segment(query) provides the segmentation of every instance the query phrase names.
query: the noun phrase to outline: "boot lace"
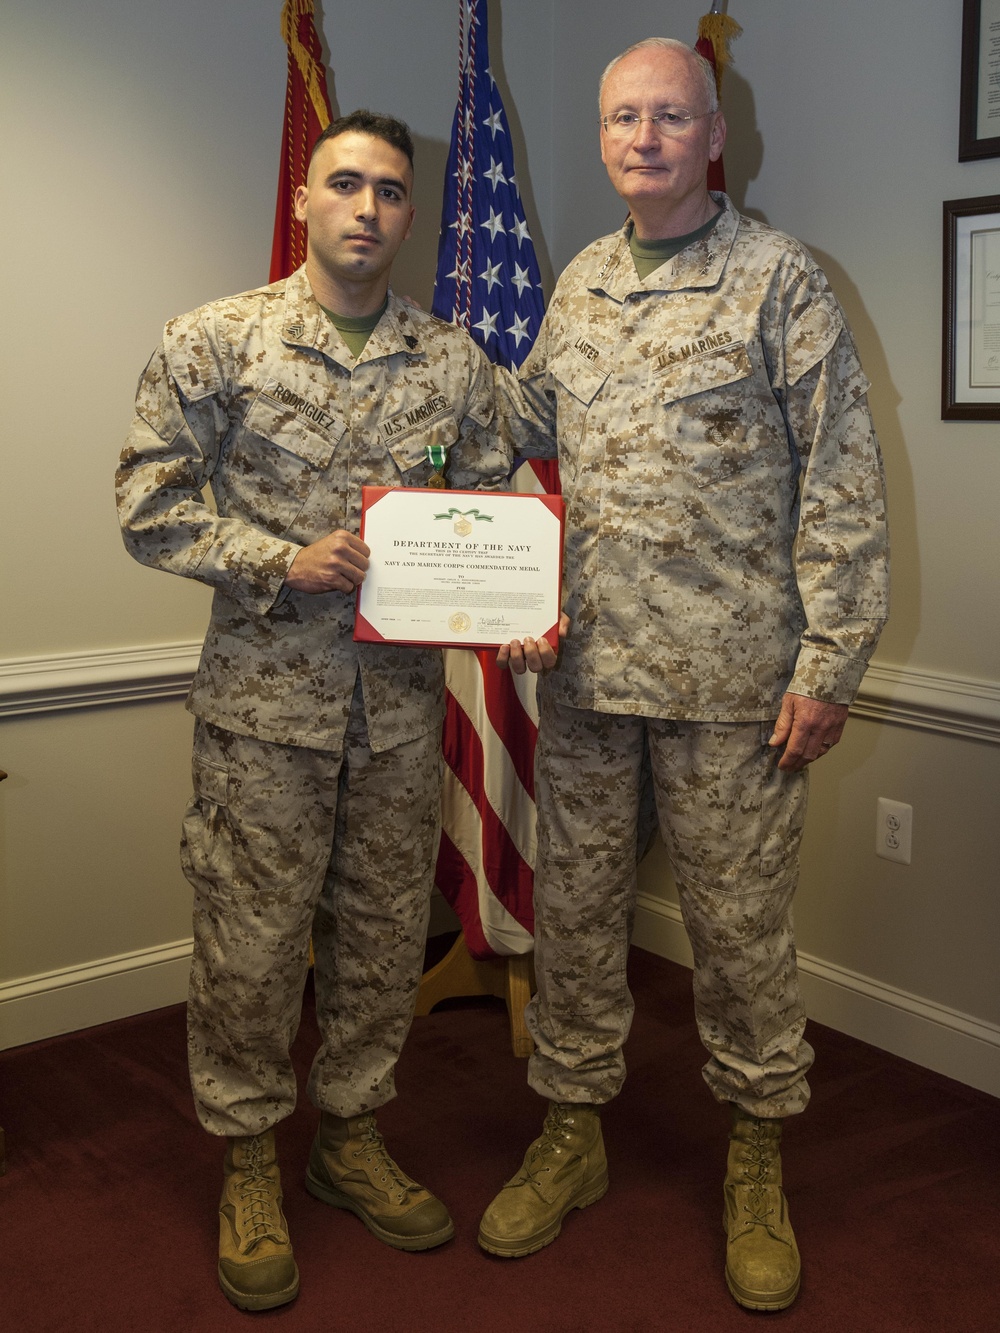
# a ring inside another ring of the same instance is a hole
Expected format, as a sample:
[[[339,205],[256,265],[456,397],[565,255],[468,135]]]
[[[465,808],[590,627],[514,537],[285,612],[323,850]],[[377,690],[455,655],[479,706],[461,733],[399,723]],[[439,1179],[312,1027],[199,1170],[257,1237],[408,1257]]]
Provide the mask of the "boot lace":
[[[776,1211],[772,1201],[772,1186],[769,1178],[773,1162],[772,1145],[760,1132],[759,1127],[755,1122],[751,1139],[744,1144],[743,1165],[743,1182],[747,1191],[741,1210],[746,1216],[742,1224],[746,1229],[762,1225],[774,1240],[785,1240],[776,1231],[772,1220]]]
[[[356,1150],[354,1155],[362,1160],[387,1193],[394,1193],[396,1205],[403,1204],[409,1195],[421,1193],[421,1187],[400,1169],[386,1148],[383,1137],[377,1128],[375,1117],[372,1113],[364,1117],[358,1127],[359,1136],[362,1140],[362,1146]]]
[[[238,1197],[240,1206],[239,1229],[246,1248],[251,1248],[261,1240],[270,1239],[280,1243],[287,1242],[287,1235],[281,1224],[277,1201],[276,1182],[267,1174],[264,1145],[259,1137],[255,1136],[247,1142],[244,1155],[245,1161],[239,1172]]]
[[[539,1177],[551,1171],[555,1165],[551,1159],[567,1152],[565,1144],[569,1139],[569,1127],[572,1121],[572,1113],[556,1103],[550,1109],[544,1122],[542,1135],[535,1142],[518,1178],[517,1183],[535,1183]]]

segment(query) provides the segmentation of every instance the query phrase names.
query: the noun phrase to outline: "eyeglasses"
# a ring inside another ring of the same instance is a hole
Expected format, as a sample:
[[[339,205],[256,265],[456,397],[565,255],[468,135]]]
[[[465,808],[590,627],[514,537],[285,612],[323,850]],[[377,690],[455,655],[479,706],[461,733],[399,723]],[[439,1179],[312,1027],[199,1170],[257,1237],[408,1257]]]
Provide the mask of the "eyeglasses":
[[[606,133],[611,137],[624,139],[630,137],[637,132],[642,121],[649,121],[663,137],[678,137],[686,133],[693,121],[715,113],[710,111],[703,113],[693,114],[683,110],[667,109],[652,116],[644,117],[629,111],[622,111],[601,118],[601,123]]]

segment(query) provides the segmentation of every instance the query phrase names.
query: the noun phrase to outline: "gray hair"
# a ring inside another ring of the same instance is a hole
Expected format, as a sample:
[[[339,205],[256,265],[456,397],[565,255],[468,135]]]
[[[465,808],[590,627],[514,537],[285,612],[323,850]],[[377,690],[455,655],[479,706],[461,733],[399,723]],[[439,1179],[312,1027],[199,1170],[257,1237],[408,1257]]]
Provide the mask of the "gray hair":
[[[708,103],[707,112],[715,112],[719,109],[718,93],[715,72],[711,64],[696,50],[678,39],[653,37],[635,43],[610,61],[602,73],[599,83],[599,112],[602,108],[603,88],[610,73],[626,57],[639,50],[657,47],[681,52],[690,57],[693,65],[703,80]]]

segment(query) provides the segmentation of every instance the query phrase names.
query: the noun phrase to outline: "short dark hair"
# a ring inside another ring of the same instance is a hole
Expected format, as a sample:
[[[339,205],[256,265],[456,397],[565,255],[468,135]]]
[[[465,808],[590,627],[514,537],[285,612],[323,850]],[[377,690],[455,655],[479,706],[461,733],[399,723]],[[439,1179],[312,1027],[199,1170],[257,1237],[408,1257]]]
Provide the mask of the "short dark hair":
[[[404,122],[393,117],[372,112],[366,109],[358,109],[333,120],[317,139],[312,151],[313,156],[324,142],[348,132],[357,132],[385,141],[405,154],[412,169],[414,156],[414,147],[410,130]]]

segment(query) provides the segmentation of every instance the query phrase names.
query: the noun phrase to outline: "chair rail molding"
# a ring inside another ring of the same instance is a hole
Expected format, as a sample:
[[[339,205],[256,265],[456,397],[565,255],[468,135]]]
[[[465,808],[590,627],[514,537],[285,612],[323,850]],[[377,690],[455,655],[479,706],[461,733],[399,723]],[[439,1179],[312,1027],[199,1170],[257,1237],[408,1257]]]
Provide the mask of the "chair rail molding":
[[[855,716],[995,743],[1000,742],[1000,681],[956,677],[924,670],[874,662],[869,666],[851,711]]]
[[[0,718],[11,718],[114,704],[186,697],[200,654],[200,641],[139,646],[112,650],[83,651],[71,654],[0,660]]]
[[[187,696],[202,646],[199,641],[148,645],[26,658],[0,659],[0,718]],[[851,711],[854,716],[1000,744],[1000,681],[967,678],[875,661],[869,667]]]

